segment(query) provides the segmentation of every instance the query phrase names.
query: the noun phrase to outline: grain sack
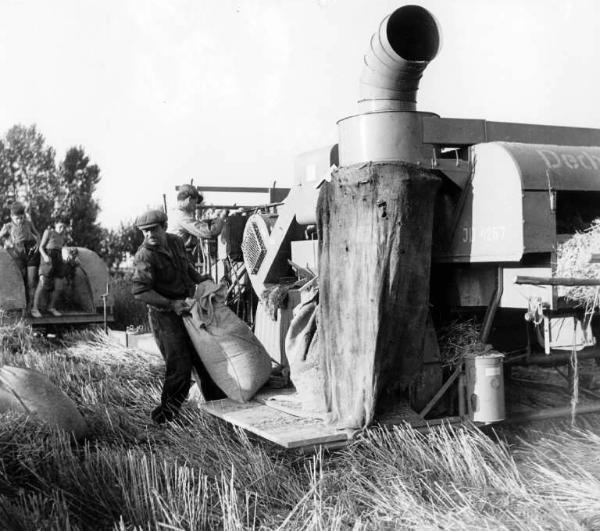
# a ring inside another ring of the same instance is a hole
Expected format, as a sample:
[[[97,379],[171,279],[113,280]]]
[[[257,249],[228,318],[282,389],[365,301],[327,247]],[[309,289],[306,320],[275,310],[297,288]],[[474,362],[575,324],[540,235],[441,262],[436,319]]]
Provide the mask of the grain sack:
[[[184,316],[184,324],[196,351],[213,380],[230,399],[240,402],[248,402],[267,381],[271,372],[271,360],[265,349],[246,324],[233,313],[225,304],[227,287],[223,284],[217,285],[209,280],[199,285],[194,296],[196,303],[193,307],[190,315]]]
[[[321,344],[325,394],[332,422],[342,428],[362,428],[372,421],[376,408],[391,407],[421,368],[429,300],[429,288],[434,199],[440,180],[430,171],[406,163],[371,163],[340,168],[333,174],[331,182],[322,187],[317,206],[317,225],[319,232],[319,308],[318,331]]]
[[[323,375],[321,371],[320,348],[317,329],[318,299],[318,288],[301,291],[301,302],[294,310],[294,315],[285,338],[285,350],[289,365],[290,379],[296,390],[297,396],[303,410],[319,413],[326,412]]]
[[[71,434],[78,440],[84,439],[87,431],[87,426],[85,421],[70,398],[57,387],[44,375],[34,370],[7,366],[2,366],[0,370],[0,413],[14,411],[29,414],[53,427],[57,427]]]

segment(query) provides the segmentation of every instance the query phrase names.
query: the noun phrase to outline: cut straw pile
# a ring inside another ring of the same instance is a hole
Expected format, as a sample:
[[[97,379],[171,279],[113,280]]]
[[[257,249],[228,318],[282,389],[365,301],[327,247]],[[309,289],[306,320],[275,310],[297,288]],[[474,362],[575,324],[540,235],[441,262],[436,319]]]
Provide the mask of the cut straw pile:
[[[439,328],[438,333],[438,341],[442,363],[445,366],[455,367],[463,360],[466,355],[473,354],[481,354],[490,349],[479,341],[480,326],[473,318],[465,321],[454,321],[445,326]]]
[[[564,241],[557,244],[557,260],[555,276],[592,279],[600,279],[600,264],[590,264],[589,260],[592,253],[600,253],[600,219],[595,219],[589,228],[582,232],[577,232]],[[596,305],[598,286],[576,286],[570,287],[564,286],[559,288],[558,295],[565,298],[576,305],[588,308]]]

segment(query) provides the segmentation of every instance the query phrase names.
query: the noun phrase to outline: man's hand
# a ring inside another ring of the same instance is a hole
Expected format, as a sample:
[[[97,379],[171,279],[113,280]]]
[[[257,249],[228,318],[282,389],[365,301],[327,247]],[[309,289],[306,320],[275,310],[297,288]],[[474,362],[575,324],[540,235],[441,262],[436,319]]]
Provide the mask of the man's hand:
[[[190,298],[185,300],[173,300],[171,303],[171,307],[174,312],[178,315],[183,315],[181,314],[189,313],[193,305],[189,302]]]

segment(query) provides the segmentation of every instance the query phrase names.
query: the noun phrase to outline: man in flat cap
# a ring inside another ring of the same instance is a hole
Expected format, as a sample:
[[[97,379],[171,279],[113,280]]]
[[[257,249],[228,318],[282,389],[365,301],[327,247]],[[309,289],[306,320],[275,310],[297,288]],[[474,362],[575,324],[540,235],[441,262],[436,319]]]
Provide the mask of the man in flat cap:
[[[196,284],[206,280],[208,276],[199,274],[193,267],[187,258],[182,239],[177,236],[166,232],[167,224],[167,215],[159,210],[150,210],[137,217],[135,224],[144,234],[144,241],[137,251],[134,260],[133,293],[136,299],[143,301],[148,307],[149,322],[155,339],[166,364],[165,373],[160,405],[152,411],[151,417],[157,424],[172,420],[177,416],[182,404],[187,397],[191,382],[191,372],[194,367],[200,377],[202,392],[207,401],[225,397],[210,377],[195,351],[184,325],[182,317],[190,308],[187,298],[193,295]]]
[[[222,210],[219,216],[211,222],[204,220],[198,220],[195,216],[197,205],[203,202],[203,197],[193,185],[185,184],[179,187],[177,197],[177,207],[171,215],[171,221],[169,232],[178,235],[183,239],[186,251],[190,260],[195,261],[194,252],[203,239],[207,239],[214,238],[220,234],[224,225],[224,219],[227,214],[226,210]],[[203,260],[206,264],[206,258],[204,255]]]

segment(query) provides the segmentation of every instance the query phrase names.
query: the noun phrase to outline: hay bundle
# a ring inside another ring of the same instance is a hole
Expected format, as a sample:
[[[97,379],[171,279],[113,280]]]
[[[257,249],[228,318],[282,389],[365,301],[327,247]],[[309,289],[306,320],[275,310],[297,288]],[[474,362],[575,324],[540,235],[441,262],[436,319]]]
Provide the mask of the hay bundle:
[[[600,219],[595,219],[587,229],[582,232],[577,232],[563,241],[557,244],[557,260],[555,277],[568,277],[596,279],[600,278],[600,264],[589,264],[590,254],[600,252]],[[589,307],[594,305],[598,290],[597,286],[560,286],[558,290],[558,295],[565,298],[577,306]]]
[[[31,349],[33,333],[30,325],[21,320],[4,323],[2,319],[2,315],[0,315],[0,365],[3,363],[2,354],[8,354],[23,353],[27,352]]]

